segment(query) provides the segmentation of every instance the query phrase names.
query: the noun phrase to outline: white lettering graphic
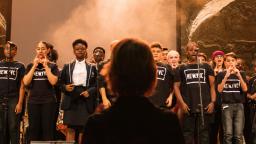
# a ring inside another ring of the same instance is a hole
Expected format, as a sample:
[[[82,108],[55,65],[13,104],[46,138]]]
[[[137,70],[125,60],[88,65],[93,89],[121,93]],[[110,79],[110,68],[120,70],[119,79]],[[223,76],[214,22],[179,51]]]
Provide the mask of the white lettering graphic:
[[[224,88],[223,92],[226,93],[240,93],[240,80],[236,79],[228,79],[225,84],[224,87]]]
[[[8,79],[8,78],[12,80],[16,80],[17,76],[17,74],[18,68],[14,67],[8,67],[10,68],[6,67],[0,67],[0,79]]]
[[[34,74],[34,76],[40,76],[38,77],[46,76],[46,72],[44,71],[35,71]]]
[[[184,70],[184,74],[186,79],[186,84],[200,83],[206,83],[206,70],[204,68],[200,68],[198,73],[198,69],[188,69]]]
[[[160,80],[165,80],[166,72],[167,74],[167,69],[165,67],[157,66],[157,75],[158,73],[157,79]]]

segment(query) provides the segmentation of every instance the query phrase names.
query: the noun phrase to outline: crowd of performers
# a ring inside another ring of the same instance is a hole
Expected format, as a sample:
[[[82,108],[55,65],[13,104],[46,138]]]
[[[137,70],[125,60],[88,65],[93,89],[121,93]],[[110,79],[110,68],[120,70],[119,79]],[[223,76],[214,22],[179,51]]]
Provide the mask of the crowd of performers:
[[[93,51],[91,60],[87,58],[89,54],[87,51],[88,45],[86,41],[82,39],[77,39],[72,43],[73,53],[73,60],[66,64],[61,69],[57,67],[58,54],[51,43],[42,41],[38,42],[35,48],[34,60],[26,66],[22,63],[16,60],[15,56],[18,52],[22,54],[15,43],[8,41],[3,48],[5,57],[0,63],[0,143],[10,143],[14,144],[25,143],[32,141],[49,141],[58,140],[75,141],[80,144],[83,143],[90,143],[86,140],[91,138],[94,132],[88,124],[88,119],[93,115],[106,111],[115,105],[118,96],[111,92],[104,76],[105,70],[112,58],[105,60],[105,49],[101,47],[96,47]],[[256,77],[251,77],[247,76],[243,68],[243,60],[237,56],[234,52],[225,53],[220,50],[215,50],[209,59],[205,53],[198,52],[198,45],[194,42],[189,42],[185,49],[186,59],[181,60],[180,54],[177,51],[162,47],[160,43],[152,43],[150,46],[157,72],[157,84],[152,95],[147,98],[155,107],[163,111],[171,111],[177,115],[184,139],[186,144],[200,143],[201,144],[213,144],[220,143],[229,144],[233,143],[240,144],[244,142],[251,144],[256,143],[256,124],[255,120],[256,96],[256,85],[255,81]],[[28,117],[28,127],[25,129],[20,129],[21,122],[24,123],[24,117]],[[111,43],[109,50],[112,51],[120,41],[116,40]],[[131,63],[127,62],[122,64],[124,69]],[[141,83],[146,80],[138,78],[136,83]],[[133,102],[129,101],[131,108],[133,107]],[[130,117],[136,117],[136,115],[130,115]],[[123,83],[127,82],[124,77]],[[133,89],[136,91],[136,85]],[[172,143],[171,139],[168,140]]]

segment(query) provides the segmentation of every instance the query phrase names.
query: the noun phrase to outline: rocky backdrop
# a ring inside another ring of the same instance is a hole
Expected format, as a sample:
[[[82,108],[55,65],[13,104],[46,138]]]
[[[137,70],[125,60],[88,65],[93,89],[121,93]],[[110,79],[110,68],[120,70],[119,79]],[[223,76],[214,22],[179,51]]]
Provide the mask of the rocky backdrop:
[[[246,60],[245,69],[251,69],[253,66],[253,62],[256,58],[256,0],[188,0],[180,0],[178,5],[178,9],[177,14],[180,19],[177,24],[180,25],[180,31],[177,32],[180,33],[180,41],[181,51],[184,52],[184,47],[189,40],[198,42],[201,52],[205,52],[209,57],[213,51],[217,49],[222,50],[225,52],[230,52],[232,51],[236,53],[242,58]],[[207,19],[203,19],[211,14],[215,13]],[[194,25],[198,25],[196,29],[192,29]],[[191,34],[191,30],[193,30],[193,34]],[[200,22],[200,25],[197,24]]]

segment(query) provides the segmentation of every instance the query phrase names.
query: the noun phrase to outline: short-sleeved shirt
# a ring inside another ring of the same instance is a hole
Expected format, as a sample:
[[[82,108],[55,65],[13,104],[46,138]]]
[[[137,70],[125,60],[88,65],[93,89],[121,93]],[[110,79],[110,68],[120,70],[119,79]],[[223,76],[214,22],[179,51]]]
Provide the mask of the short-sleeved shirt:
[[[205,108],[211,101],[211,94],[210,89],[209,76],[214,76],[214,73],[209,64],[203,63],[204,64],[199,64],[199,71],[198,68],[198,64],[185,64],[181,65],[176,69],[175,76],[175,82],[181,82],[180,89],[182,97],[185,102],[189,107],[190,108],[192,113],[195,112],[199,112],[200,110],[200,86],[201,88],[201,92],[203,107]]]
[[[18,97],[19,93],[20,86],[22,78],[24,77],[25,72],[25,68],[24,64],[21,63],[16,61],[12,62],[1,61],[0,64],[0,96],[13,97]]]
[[[157,63],[157,86],[152,96],[149,97],[149,99],[155,106],[160,107],[165,107],[166,103],[165,103],[167,98],[168,98],[173,88],[174,77],[174,73],[169,65],[166,65],[162,63]]]
[[[245,96],[244,92],[243,92],[241,87],[241,83],[239,79],[235,74],[231,74],[228,78],[224,86],[224,88],[222,92],[221,93],[221,97],[222,103],[226,104],[239,103],[243,103],[245,100]],[[216,80],[217,78],[217,84],[220,84],[224,78],[226,74],[226,71],[218,73]],[[246,83],[246,77],[245,72],[240,72],[243,79]]]
[[[52,86],[48,80],[45,70],[45,69],[42,64],[39,64],[35,70],[33,76],[31,83],[29,86],[29,91],[30,89],[29,96],[29,101],[27,102],[34,104],[40,104],[47,103],[56,102],[54,86]],[[56,64],[52,63],[48,63],[49,68],[50,68],[53,75],[57,76],[59,75],[59,71]],[[30,64],[27,66],[26,73],[26,74],[29,72],[33,65],[34,64]]]

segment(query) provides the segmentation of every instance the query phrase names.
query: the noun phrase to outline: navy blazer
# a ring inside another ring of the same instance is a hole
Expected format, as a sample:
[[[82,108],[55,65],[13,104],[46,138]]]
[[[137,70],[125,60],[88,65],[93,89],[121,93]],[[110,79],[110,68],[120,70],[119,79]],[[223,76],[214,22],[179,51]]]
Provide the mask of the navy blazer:
[[[72,77],[76,61],[75,60],[70,63],[66,64],[65,64],[62,70],[60,80],[61,88],[64,93],[64,97],[61,105],[61,109],[65,110],[69,108],[72,100],[72,96],[70,95],[71,93],[66,91],[65,86],[65,85],[74,83],[73,82]],[[96,84],[97,72],[96,67],[85,62],[87,73],[86,90],[88,91],[89,95],[88,99],[87,97],[86,99],[89,105],[91,105],[94,107],[95,107],[96,101],[96,96],[95,98],[96,92]]]

